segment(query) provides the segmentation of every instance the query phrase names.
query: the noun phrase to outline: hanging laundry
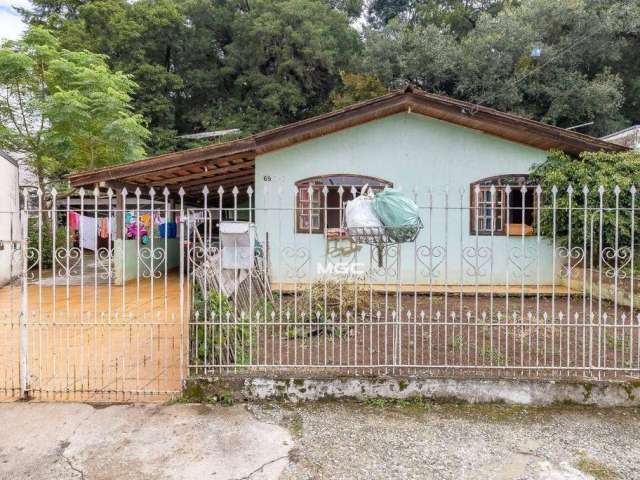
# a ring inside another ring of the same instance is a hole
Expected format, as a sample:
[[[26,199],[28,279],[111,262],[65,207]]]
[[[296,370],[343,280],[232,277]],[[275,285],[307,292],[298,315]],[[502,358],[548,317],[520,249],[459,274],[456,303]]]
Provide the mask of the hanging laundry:
[[[79,216],[79,243],[81,249],[87,249],[95,251],[97,248],[97,242],[98,220],[97,218],[84,216]]]
[[[101,239],[105,239],[109,238],[109,232],[110,228],[109,223],[109,219],[105,217],[106,218],[100,218],[99,221],[98,231],[98,235]]]
[[[151,231],[151,216],[148,214],[144,214],[139,217],[140,220],[144,225],[147,230],[147,231]]]
[[[68,223],[69,229],[73,230],[77,230],[79,227],[80,220],[80,216],[77,212],[73,211],[70,211],[68,215]]]

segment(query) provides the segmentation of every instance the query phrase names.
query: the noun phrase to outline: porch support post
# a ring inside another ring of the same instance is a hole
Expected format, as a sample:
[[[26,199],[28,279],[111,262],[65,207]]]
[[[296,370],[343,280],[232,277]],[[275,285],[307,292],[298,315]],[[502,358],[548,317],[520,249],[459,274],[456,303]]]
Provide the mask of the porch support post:
[[[124,228],[123,228],[126,205],[125,205],[122,193],[122,189],[116,191],[115,197],[116,201],[116,239],[120,239],[123,240],[125,236]]]

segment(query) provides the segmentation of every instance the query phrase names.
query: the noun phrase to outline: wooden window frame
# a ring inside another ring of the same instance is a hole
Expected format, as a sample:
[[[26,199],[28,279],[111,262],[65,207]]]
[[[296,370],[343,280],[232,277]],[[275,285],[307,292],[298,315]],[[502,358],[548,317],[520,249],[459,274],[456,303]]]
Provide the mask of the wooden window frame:
[[[470,184],[470,188],[469,231],[472,236],[508,236],[507,228],[510,218],[510,210],[507,199],[506,190],[506,186],[511,186],[511,192],[509,198],[514,194],[521,195],[520,189],[523,185],[533,190],[534,186],[528,183],[528,174],[506,174],[483,178]],[[491,187],[495,187],[494,209],[499,208],[501,221],[500,229],[494,228],[493,232],[489,229],[477,231],[476,226],[476,221],[480,218],[478,214],[478,208],[482,208],[476,205],[476,198],[480,197],[483,192],[491,191]],[[534,194],[532,217],[536,218],[537,200]],[[476,195],[476,187],[480,186],[480,191]],[[521,236],[512,234],[509,236]],[[525,234],[526,237],[532,234]]]
[[[327,225],[325,201],[326,197],[322,191],[325,186],[332,188],[337,188],[340,186],[344,187],[343,203],[352,199],[351,187],[355,185],[358,189],[366,184],[375,190],[381,190],[388,187],[393,187],[393,183],[378,177],[348,173],[339,173],[310,177],[300,180],[295,183],[297,190],[295,201],[294,221],[296,234],[326,234],[327,230],[330,229]],[[313,193],[318,192],[319,198],[315,206],[311,206],[311,212],[312,218],[315,214],[314,210],[318,209],[319,226],[318,228],[303,226],[303,218],[308,215],[303,195],[308,195],[308,189],[310,185],[314,189]],[[332,179],[351,179],[357,181],[337,184],[330,183]],[[340,212],[344,208],[341,205]]]

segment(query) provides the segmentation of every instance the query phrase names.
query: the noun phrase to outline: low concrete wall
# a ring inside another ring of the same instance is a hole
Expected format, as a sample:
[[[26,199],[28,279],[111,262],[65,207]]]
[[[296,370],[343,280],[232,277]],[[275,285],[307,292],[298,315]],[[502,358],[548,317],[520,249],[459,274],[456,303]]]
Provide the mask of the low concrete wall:
[[[588,295],[592,295],[596,303],[600,294],[602,299],[612,301],[617,300],[618,305],[630,306],[633,292],[633,305],[640,305],[640,280],[636,274],[632,286],[630,275],[626,272],[622,272],[617,281],[605,272],[600,275],[597,270],[584,269],[580,267],[573,267],[571,271],[571,283],[566,276],[561,279],[560,283],[566,286],[570,286],[573,291],[581,292],[585,291]]]
[[[140,245],[139,250],[140,258],[138,258],[138,240],[124,240],[118,239],[114,241],[114,253],[115,285],[122,285],[123,273],[122,255],[124,250],[125,257],[124,268],[124,281],[135,279],[138,272],[138,261],[140,264],[140,277],[149,277],[151,263],[150,258],[150,244],[146,245]],[[180,256],[180,248],[179,239],[175,238],[170,238],[166,239],[166,254],[164,253],[165,245],[165,238],[154,238],[154,249],[160,257],[156,257],[153,263],[154,269],[159,275],[163,275],[165,270],[164,261],[167,260],[167,270],[171,270],[179,266]],[[159,262],[157,258],[163,258]]]
[[[261,377],[223,377],[223,378],[191,382],[186,391],[199,391],[201,395],[228,396],[233,392],[234,396],[249,400],[283,400],[291,402],[333,399],[349,399],[362,400],[374,398],[397,399],[422,398],[435,401],[450,401],[474,403],[500,403],[543,406],[564,403],[605,407],[640,406],[640,382],[560,381],[534,380],[412,378],[362,377],[322,378],[292,378],[288,379]]]

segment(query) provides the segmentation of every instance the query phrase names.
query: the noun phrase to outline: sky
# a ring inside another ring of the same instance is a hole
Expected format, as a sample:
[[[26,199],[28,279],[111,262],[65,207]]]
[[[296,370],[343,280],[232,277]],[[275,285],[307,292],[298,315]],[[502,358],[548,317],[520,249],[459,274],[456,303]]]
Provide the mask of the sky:
[[[0,39],[15,39],[21,34],[25,27],[16,11],[13,7],[29,7],[29,0],[0,0]]]

